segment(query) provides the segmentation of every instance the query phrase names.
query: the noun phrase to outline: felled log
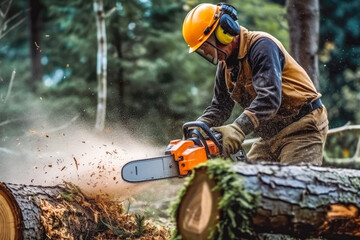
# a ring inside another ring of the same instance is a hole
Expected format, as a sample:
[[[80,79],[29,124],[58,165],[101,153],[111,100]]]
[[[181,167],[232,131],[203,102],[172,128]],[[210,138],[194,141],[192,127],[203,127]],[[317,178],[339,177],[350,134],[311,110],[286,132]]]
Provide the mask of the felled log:
[[[0,239],[87,239],[96,233],[98,226],[97,218],[96,214],[98,209],[91,209],[91,205],[87,200],[74,186],[30,186],[4,183],[0,183]]]
[[[177,225],[177,232],[173,237],[180,236],[184,239],[210,239],[233,239],[263,239],[264,234],[281,234],[299,239],[318,237],[322,239],[344,239],[360,237],[360,219],[359,215],[360,201],[360,171],[347,169],[335,169],[308,165],[294,166],[267,164],[251,164],[239,163],[235,165],[221,160],[213,160],[196,169],[181,193],[179,197],[179,202],[174,205],[173,212]]]
[[[74,185],[66,182],[64,185],[50,186],[39,186],[21,185],[5,183],[0,183],[0,239],[12,240],[23,239],[29,240],[36,239],[49,239],[53,240],[58,239],[92,239],[96,240],[105,239],[124,239],[128,238],[135,239],[168,239],[169,233],[167,229],[160,227],[156,227],[150,223],[145,223],[144,216],[125,213],[121,203],[102,198],[88,198]]]

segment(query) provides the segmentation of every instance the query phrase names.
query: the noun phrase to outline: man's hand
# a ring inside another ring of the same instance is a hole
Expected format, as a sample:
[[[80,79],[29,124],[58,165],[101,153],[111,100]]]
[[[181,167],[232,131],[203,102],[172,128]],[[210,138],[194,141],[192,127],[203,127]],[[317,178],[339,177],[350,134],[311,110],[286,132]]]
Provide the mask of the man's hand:
[[[240,150],[243,142],[245,138],[245,134],[243,131],[235,121],[234,123],[218,127],[214,127],[210,129],[213,131],[218,132],[222,134],[223,152],[223,156],[226,157],[230,157],[230,154],[234,154]]]

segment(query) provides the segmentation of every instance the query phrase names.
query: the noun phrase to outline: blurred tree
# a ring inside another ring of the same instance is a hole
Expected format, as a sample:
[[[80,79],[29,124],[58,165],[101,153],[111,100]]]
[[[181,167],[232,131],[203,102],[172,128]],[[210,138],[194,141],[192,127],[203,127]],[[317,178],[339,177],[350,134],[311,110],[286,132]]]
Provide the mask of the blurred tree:
[[[97,29],[97,65],[96,69],[98,86],[97,91],[98,98],[97,103],[97,108],[95,125],[95,129],[100,132],[104,130],[106,114],[107,90],[107,43],[106,30],[105,19],[112,14],[113,11],[111,10],[107,13],[105,13],[103,4],[103,0],[94,0],[94,3],[93,3]]]
[[[109,32],[108,36],[109,42],[109,84],[111,88],[110,94],[111,98],[109,99],[118,113],[124,113],[125,101],[125,94],[130,82],[127,76],[133,66],[134,61],[141,56],[142,50],[146,48],[142,43],[146,37],[146,31],[147,33],[145,14],[146,6],[138,1],[116,1],[116,12],[109,20]]]
[[[81,0],[76,0],[69,2],[62,2],[50,0],[43,2],[46,12],[44,12],[42,28],[43,28],[41,51],[42,49],[42,55],[41,62],[44,70],[42,80],[38,89],[37,93],[46,99],[43,109],[53,116],[57,116],[59,112],[64,116],[73,116],[80,113],[84,120],[94,121],[96,119],[97,95],[97,77],[96,73],[97,43],[95,16],[92,2]],[[108,8],[107,4],[104,8]]]
[[[292,56],[305,70],[308,74],[313,82],[316,88],[319,89],[318,72],[319,74],[318,65],[318,50],[319,28],[319,4],[318,0],[306,0],[302,1],[292,0],[286,0],[287,14],[287,18],[289,26],[290,42],[290,52]]]

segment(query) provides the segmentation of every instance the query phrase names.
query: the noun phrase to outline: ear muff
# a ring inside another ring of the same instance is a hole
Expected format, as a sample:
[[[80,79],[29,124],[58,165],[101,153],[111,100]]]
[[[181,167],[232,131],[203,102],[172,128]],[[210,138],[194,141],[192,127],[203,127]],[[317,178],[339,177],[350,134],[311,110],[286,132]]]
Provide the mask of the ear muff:
[[[224,30],[220,25],[216,28],[215,33],[215,35],[217,39],[221,44],[226,45],[232,42],[233,38],[233,36],[227,33],[226,34]]]
[[[226,45],[230,43],[233,39],[233,36],[239,35],[240,31],[240,27],[237,21],[237,13],[235,8],[230,5],[224,4],[220,4],[221,8],[221,12],[222,12],[219,23],[216,30],[215,31],[215,35],[217,39],[221,44]]]

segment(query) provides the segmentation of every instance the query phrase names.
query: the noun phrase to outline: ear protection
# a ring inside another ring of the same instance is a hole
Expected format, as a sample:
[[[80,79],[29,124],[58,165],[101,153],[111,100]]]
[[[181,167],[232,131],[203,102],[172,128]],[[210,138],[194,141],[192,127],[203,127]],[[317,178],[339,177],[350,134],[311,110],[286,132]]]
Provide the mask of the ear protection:
[[[234,36],[238,35],[240,32],[240,27],[237,21],[238,20],[237,16],[237,12],[235,8],[230,5],[223,3],[218,4],[220,7],[221,14],[218,26],[215,30],[215,35],[217,39],[221,44],[226,45],[232,42]]]

